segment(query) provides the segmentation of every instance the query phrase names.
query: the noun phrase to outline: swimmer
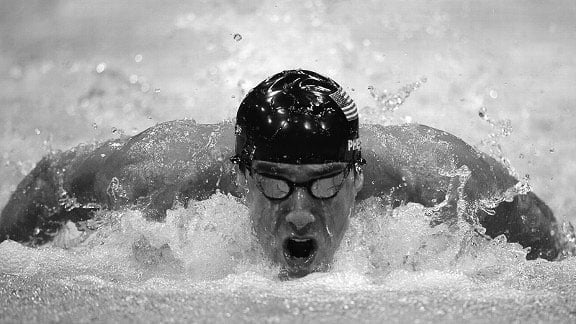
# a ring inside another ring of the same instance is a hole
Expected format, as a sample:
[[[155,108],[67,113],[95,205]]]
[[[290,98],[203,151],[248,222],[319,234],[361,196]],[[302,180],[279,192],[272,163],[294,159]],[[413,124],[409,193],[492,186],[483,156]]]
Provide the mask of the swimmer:
[[[478,220],[491,238],[503,234],[509,239],[531,249],[526,258],[555,260],[561,251],[561,240],[557,223],[551,210],[533,192],[509,194],[519,182],[496,160],[478,151],[451,134],[422,125],[410,124],[396,126],[366,125],[360,128],[357,109],[353,101],[339,84],[330,79],[307,70],[292,70],[279,73],[265,80],[249,92],[240,105],[235,125],[226,122],[207,126],[188,120],[166,122],[152,127],[137,135],[92,146],[81,146],[69,151],[45,156],[19,185],[0,215],[0,242],[6,239],[37,245],[50,241],[66,221],[81,222],[91,218],[97,209],[139,208],[148,220],[163,221],[167,209],[195,200],[206,199],[218,191],[246,199],[255,236],[272,262],[280,265],[288,277],[300,277],[312,272],[328,270],[346,231],[356,203],[370,197],[380,197],[393,208],[411,201],[429,207],[437,206],[440,216],[430,225],[455,221],[459,212]],[[500,203],[486,207],[480,201]]]

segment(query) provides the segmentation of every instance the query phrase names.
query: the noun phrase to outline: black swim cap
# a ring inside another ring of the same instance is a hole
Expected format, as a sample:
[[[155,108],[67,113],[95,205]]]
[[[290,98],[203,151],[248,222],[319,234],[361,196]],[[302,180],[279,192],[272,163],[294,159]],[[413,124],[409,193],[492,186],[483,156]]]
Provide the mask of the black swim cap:
[[[254,159],[279,163],[300,164],[319,164],[333,162],[363,163],[358,132],[358,114],[356,106],[352,100],[337,83],[314,72],[303,70],[289,70],[277,74],[263,81],[249,92],[240,105],[237,114],[235,133],[236,137],[236,155],[232,158],[233,162],[249,166]]]

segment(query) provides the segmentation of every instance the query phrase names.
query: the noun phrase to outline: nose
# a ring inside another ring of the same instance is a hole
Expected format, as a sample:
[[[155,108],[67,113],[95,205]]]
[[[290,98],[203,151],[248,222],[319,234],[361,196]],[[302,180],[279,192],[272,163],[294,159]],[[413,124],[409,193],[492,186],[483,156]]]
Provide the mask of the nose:
[[[294,210],[296,211],[292,211],[286,216],[286,221],[291,224],[297,229],[295,230],[300,230],[307,226],[307,225],[312,223],[316,221],[314,215],[307,211],[303,210]]]
[[[309,224],[314,223],[316,220],[315,216],[310,212],[309,208],[311,204],[311,198],[307,192],[305,188],[296,188],[292,198],[291,210],[286,217],[286,221],[294,226],[297,230],[301,230]]]

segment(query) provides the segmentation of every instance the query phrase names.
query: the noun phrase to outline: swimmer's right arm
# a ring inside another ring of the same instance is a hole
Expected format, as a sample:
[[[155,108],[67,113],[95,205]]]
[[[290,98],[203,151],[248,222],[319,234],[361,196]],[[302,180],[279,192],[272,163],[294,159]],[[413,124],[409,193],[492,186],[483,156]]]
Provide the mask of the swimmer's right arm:
[[[86,206],[90,203],[98,202],[99,198],[92,189],[95,176],[101,169],[107,157],[122,146],[126,139],[120,139],[106,142],[97,147],[94,145],[80,146],[65,152],[52,153],[42,158],[33,169],[18,185],[0,215],[0,242],[8,238],[16,241],[27,242],[33,245],[42,243],[49,239],[59,228],[64,218],[75,220],[85,219],[94,208],[95,204],[90,208],[75,208],[76,204]]]
[[[48,241],[64,222],[85,220],[93,216],[94,211],[100,209],[118,209],[128,206],[140,209],[148,219],[163,220],[166,210],[178,203],[184,205],[191,199],[206,199],[217,191],[238,196],[240,191],[236,188],[234,167],[227,159],[232,155],[233,143],[233,128],[231,122],[212,125],[201,125],[189,120],[167,122],[154,126],[131,138],[110,141],[98,146],[85,146],[45,156],[20,183],[0,215],[0,241],[7,239],[38,244]]]

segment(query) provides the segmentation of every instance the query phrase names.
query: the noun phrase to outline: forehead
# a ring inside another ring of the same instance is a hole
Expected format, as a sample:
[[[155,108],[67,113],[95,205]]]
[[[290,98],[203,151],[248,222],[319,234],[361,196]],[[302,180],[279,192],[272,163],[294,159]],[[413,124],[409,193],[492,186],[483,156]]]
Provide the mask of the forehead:
[[[279,163],[257,160],[252,160],[252,169],[257,172],[266,175],[273,175],[282,177],[294,181],[304,181],[341,172],[347,167],[347,163],[343,162],[336,162],[321,164],[295,164]]]

